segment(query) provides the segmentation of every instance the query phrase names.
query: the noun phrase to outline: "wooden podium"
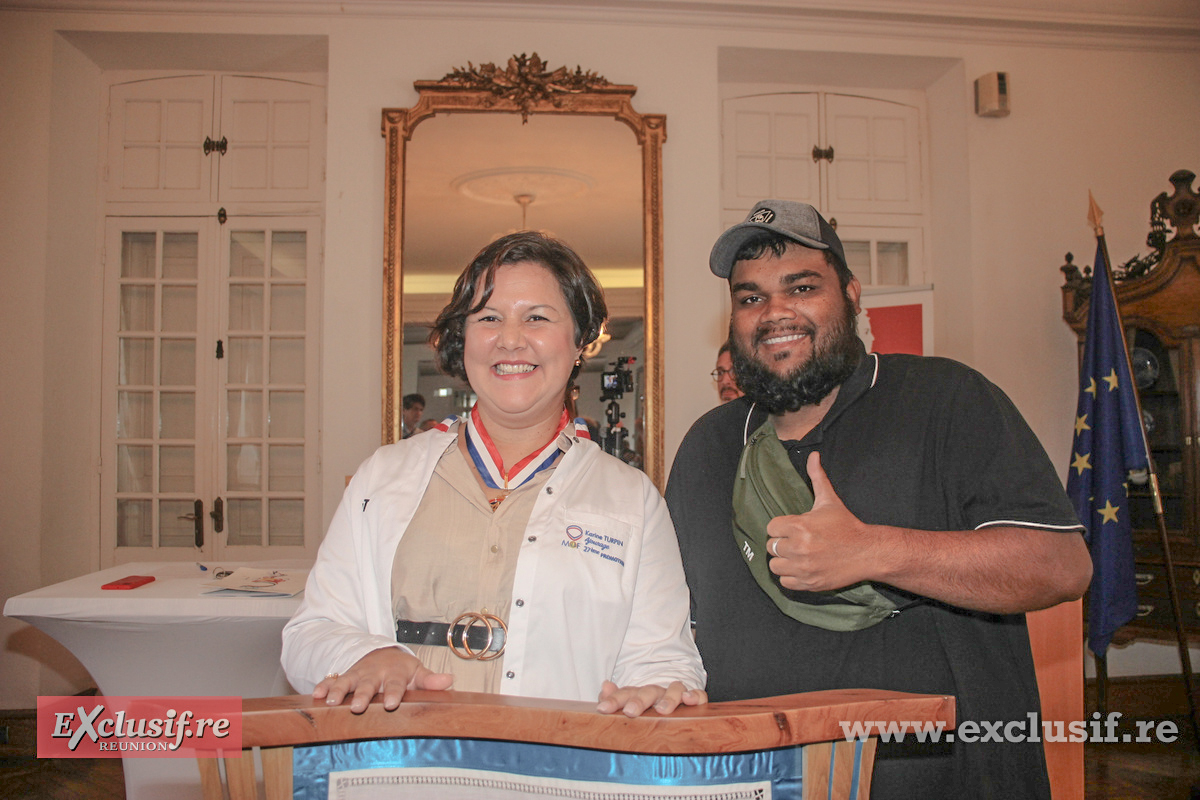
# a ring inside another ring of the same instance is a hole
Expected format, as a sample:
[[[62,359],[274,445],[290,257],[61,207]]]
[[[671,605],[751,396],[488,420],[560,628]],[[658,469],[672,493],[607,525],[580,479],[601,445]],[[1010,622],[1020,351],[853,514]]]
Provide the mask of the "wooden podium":
[[[877,738],[847,741],[842,724],[890,722],[943,723],[947,731],[955,726],[955,698],[873,690],[838,690],[682,708],[667,717],[650,712],[636,719],[595,713],[594,704],[457,692],[409,692],[398,709],[389,713],[374,702],[363,715],[352,715],[347,704],[330,708],[303,695],[243,701],[243,752],[241,758],[198,758],[205,800],[223,798],[222,762],[230,800],[259,798],[256,776],[256,752],[267,800],[292,798],[293,747],[368,740],[431,738],[533,743],[612,752],[678,756],[743,753],[802,746],[803,799],[852,798],[867,800]]]

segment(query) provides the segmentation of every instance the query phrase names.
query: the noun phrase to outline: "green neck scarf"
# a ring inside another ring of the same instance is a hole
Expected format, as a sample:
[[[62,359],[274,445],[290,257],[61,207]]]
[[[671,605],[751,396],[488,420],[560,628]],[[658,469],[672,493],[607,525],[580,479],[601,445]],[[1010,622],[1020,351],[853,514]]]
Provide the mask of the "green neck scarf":
[[[833,631],[854,631],[872,626],[892,615],[898,607],[867,581],[835,591],[807,592],[784,589],[768,567],[767,525],[773,517],[802,514],[810,510],[814,501],[813,494],[793,465],[769,419],[750,436],[741,456],[733,493],[733,533],[743,558],[759,586],[784,613],[800,622]]]

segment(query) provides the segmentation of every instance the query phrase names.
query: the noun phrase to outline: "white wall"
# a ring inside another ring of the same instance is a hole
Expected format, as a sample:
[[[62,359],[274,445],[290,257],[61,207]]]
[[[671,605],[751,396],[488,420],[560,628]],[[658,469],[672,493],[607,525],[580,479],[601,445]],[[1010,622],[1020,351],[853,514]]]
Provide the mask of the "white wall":
[[[1200,55],[1162,41],[1104,40],[1072,34],[964,31],[827,20],[754,19],[748,16],[590,11],[478,7],[466,19],[460,6],[398,5],[393,15],[264,16],[0,11],[0,208],[0,487],[0,600],[98,566],[99,357],[94,344],[99,326],[98,185],[94,168],[99,109],[95,64],[55,34],[56,30],[301,34],[328,36],[328,139],[323,368],[323,516],[331,516],[347,476],[379,441],[383,141],[379,134],[381,108],[412,104],[414,79],[438,78],[454,68],[536,51],[551,64],[582,65],[617,83],[636,84],[638,111],[668,115],[668,139],[664,150],[666,447],[669,460],[692,421],[713,403],[710,372],[727,305],[722,284],[706,270],[708,249],[719,230],[719,50],[731,47],[943,58],[953,65],[930,83],[931,147],[943,147],[932,206],[941,226],[934,253],[939,350],[979,367],[1011,395],[1065,472],[1075,397],[1073,338],[1060,317],[1059,266],[1067,249],[1089,264],[1094,246],[1084,220],[1089,187],[1105,210],[1110,249],[1117,260],[1144,249],[1149,203],[1176,168],[1200,169]],[[0,619],[0,707],[33,707],[35,696],[85,686],[78,666],[34,630]],[[975,118],[967,105],[974,77],[999,69],[1010,73],[1013,114],[1000,120]]]
[[[0,24],[0,75],[4,81],[0,97],[0,138],[7,141],[27,140],[30,144],[22,158],[0,157],[0,234],[4,245],[0,273],[0,340],[14,345],[0,348],[0,480],[0,591],[5,597],[40,586],[40,509],[42,497],[41,458],[44,300],[46,289],[46,213],[49,107],[44,98],[50,95],[50,50],[35,18],[5,19]],[[0,691],[0,707],[12,707],[17,699],[27,708],[39,685],[37,656],[40,650],[38,638],[13,620],[1,619],[0,634],[6,644],[0,660],[0,676],[11,688]]]

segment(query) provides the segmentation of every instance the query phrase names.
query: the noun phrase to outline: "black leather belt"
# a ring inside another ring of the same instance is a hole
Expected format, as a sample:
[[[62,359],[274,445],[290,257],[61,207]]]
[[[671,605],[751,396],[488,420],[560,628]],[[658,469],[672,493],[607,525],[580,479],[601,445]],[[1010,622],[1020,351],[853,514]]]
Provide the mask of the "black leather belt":
[[[460,615],[453,623],[419,622],[399,619],[396,623],[396,639],[398,643],[443,646],[449,646],[456,656],[464,659],[485,661],[497,658],[503,653],[506,641],[506,627],[503,621],[491,614],[471,612]]]

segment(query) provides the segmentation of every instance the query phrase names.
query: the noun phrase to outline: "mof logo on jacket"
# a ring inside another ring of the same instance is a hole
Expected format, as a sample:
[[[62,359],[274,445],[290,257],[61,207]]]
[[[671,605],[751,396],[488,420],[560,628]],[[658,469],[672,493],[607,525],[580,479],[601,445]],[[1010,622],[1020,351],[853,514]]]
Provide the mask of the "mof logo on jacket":
[[[625,545],[624,541],[615,537],[590,530],[578,525],[573,524],[566,526],[565,535],[561,542],[562,546],[612,561],[624,567],[623,553]]]

